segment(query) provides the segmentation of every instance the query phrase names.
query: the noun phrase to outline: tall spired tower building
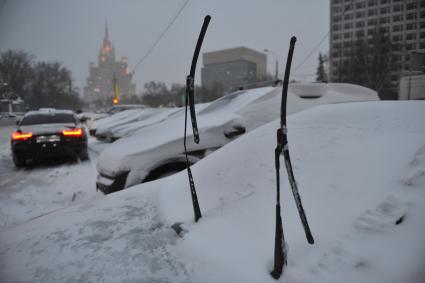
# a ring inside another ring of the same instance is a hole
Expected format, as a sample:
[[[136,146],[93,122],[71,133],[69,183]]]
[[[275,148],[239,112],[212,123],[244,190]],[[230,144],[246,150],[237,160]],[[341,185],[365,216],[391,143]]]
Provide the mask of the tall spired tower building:
[[[106,23],[105,28],[105,33],[103,41],[103,45],[98,56],[98,63],[97,67],[92,61],[89,66],[89,73],[84,90],[85,97],[91,106],[98,106],[103,107],[112,105],[112,102],[114,94],[114,80],[116,80],[120,91],[120,95],[134,95],[136,90],[135,84],[131,83],[132,76],[128,72],[128,58],[125,56],[121,57],[121,61],[116,61],[115,56],[115,50],[109,38],[108,28]]]

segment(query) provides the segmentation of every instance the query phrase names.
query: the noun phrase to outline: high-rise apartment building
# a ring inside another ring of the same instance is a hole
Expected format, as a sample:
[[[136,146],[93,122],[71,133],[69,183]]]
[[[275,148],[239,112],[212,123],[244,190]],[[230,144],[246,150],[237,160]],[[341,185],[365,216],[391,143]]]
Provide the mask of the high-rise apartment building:
[[[89,66],[89,77],[87,78],[86,85],[84,88],[84,94],[87,101],[91,104],[102,106],[111,105],[114,94],[114,81],[116,81],[121,95],[131,94],[135,94],[135,85],[131,81],[132,76],[128,72],[128,61],[127,57],[123,56],[120,61],[116,61],[115,56],[115,50],[110,40],[107,26],[105,26],[105,33],[102,47],[98,56],[98,63],[97,67],[92,61]]]
[[[354,42],[359,38],[366,38],[376,31],[387,33],[396,48],[393,52],[392,57],[395,66],[400,66],[392,70],[391,79],[394,82],[398,82],[400,75],[406,71],[410,71],[411,52],[425,51],[425,0],[331,0],[330,11],[330,51],[329,58],[330,80],[334,81],[338,79],[338,68],[348,57]]]

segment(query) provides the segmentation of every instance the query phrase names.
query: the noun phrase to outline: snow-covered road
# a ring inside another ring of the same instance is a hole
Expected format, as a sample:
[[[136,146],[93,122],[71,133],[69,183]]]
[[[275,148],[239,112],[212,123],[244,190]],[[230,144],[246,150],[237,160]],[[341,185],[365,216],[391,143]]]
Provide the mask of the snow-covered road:
[[[90,161],[80,162],[74,162],[66,160],[61,160],[57,162],[49,162],[41,164],[37,164],[23,169],[16,169],[13,164],[11,157],[10,146],[10,134],[17,126],[7,125],[0,126],[0,230],[7,229],[32,220],[38,217],[93,198],[103,197],[102,193],[96,193],[95,186],[96,171],[95,167],[97,155],[96,152],[100,151],[101,145],[90,139]]]

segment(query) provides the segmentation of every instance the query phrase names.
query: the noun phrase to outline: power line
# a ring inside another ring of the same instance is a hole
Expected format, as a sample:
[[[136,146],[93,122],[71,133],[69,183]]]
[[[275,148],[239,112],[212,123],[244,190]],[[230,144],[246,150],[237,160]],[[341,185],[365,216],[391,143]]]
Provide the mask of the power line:
[[[310,52],[303,60],[301,63],[294,68],[294,72],[302,66],[313,54],[320,46],[323,42],[329,35],[330,33],[330,29],[325,35],[319,42]]]
[[[174,23],[183,10],[190,0],[186,0],[173,17],[166,27],[160,34],[156,40],[144,55],[138,62],[133,69],[134,70],[130,73],[133,74],[137,68],[150,54],[160,41],[169,29]]]

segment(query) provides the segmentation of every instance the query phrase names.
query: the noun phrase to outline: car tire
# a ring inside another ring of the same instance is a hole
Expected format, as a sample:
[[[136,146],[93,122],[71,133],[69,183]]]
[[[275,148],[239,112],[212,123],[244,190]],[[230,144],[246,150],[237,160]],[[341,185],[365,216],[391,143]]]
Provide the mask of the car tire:
[[[89,155],[87,149],[86,149],[82,151],[81,151],[79,155],[78,156],[81,161],[84,161],[89,160]]]
[[[23,158],[14,154],[13,155],[13,160],[15,167],[20,168],[20,167],[24,167],[26,164],[26,160]]]

